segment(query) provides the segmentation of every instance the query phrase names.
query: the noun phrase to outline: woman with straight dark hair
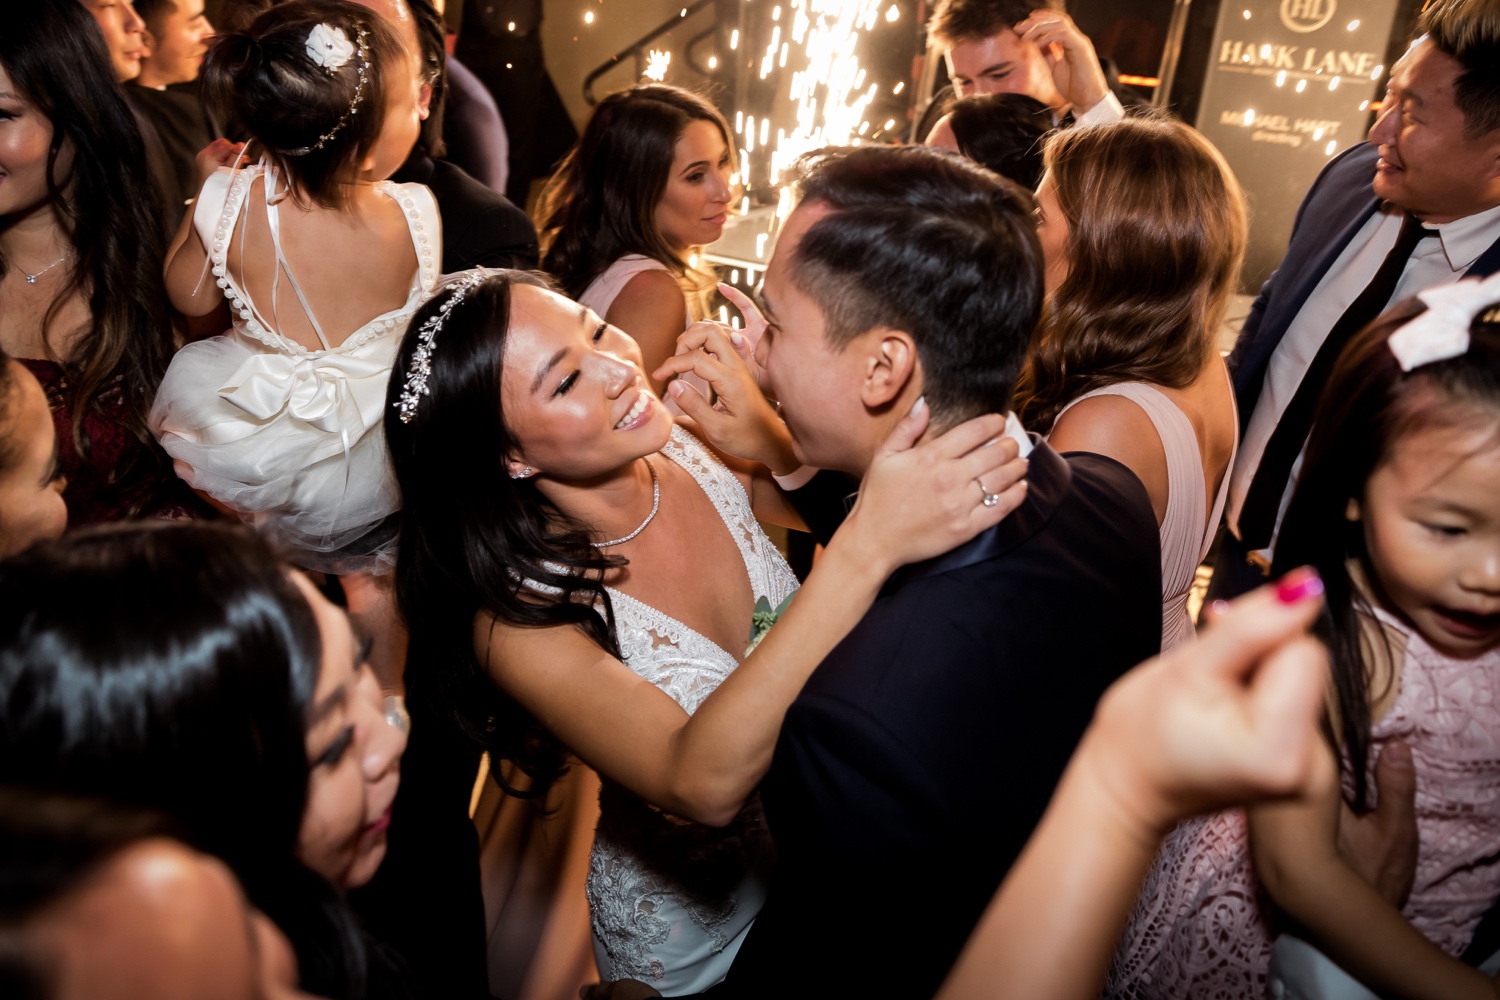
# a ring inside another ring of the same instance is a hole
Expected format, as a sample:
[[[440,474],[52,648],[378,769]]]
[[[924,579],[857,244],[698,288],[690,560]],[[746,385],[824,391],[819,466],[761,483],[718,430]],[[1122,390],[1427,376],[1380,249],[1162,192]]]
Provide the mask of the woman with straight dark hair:
[[[401,975],[380,949],[362,936],[339,892],[369,880],[381,861],[404,735],[382,717],[379,692],[344,615],[244,529],[206,523],[100,528],[36,547],[0,566],[0,781],[104,797],[161,810],[179,821],[196,845],[228,862],[254,900],[294,942],[304,989],[334,999],[402,994]]]
[[[32,371],[46,392],[58,435],[60,472],[67,478],[65,498],[76,526],[141,516],[182,516],[201,509],[178,481],[147,428],[147,413],[175,348],[172,321],[160,273],[165,247],[141,135],[115,77],[98,27],[78,0],[38,0],[8,9],[0,39],[0,126],[5,136],[0,165],[7,177],[0,189],[0,347]]]
[[[1158,521],[1162,553],[1163,647],[1190,639],[1194,627],[1186,605],[1193,578],[1216,533],[1239,436],[1232,387],[1214,342],[1237,283],[1247,238],[1247,215],[1242,192],[1224,159],[1196,130],[1171,120],[1132,118],[1107,126],[1068,129],[1053,135],[1045,153],[1045,173],[1036,192],[1041,243],[1045,257],[1048,308],[1016,390],[1016,410],[1029,429],[1046,434],[1054,449],[1102,454],[1126,464],[1146,486]]]
[[[702,318],[714,279],[697,268],[693,260],[699,247],[720,238],[734,188],[735,154],[728,126],[714,105],[696,94],[668,85],[647,83],[606,97],[595,109],[580,139],[548,182],[540,202],[542,268],[556,278],[565,293],[632,337],[640,346],[648,374],[674,353],[677,339],[693,319]]]
[[[627,335],[523,273],[475,271],[451,281],[413,320],[390,385],[386,434],[403,501],[396,595],[413,637],[407,679],[413,701],[445,710],[447,724],[484,749],[517,793],[541,795],[574,753],[606,779],[586,884],[601,976],[643,978],[669,994],[696,992],[722,979],[764,898],[770,845],[754,790],[767,769],[783,715],[811,671],[865,612],[894,568],[945,551],[1000,520],[1023,496],[1015,442],[1001,437],[1003,417],[982,416],[908,452],[928,424],[925,406],[899,421],[872,464],[855,507],[801,588],[756,518],[800,525],[764,467],[725,463],[670,417],[646,380],[639,349]],[[988,507],[975,499],[975,477],[1002,494]],[[713,328],[715,351],[732,352],[727,336]]]

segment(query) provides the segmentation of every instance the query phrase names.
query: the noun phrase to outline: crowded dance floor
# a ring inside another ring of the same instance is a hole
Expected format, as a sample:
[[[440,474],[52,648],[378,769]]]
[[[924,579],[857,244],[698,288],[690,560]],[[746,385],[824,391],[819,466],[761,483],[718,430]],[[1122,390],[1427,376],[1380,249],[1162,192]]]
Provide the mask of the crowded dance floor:
[[[631,1000],[649,997],[1090,1000],[1456,1000],[1500,997],[1500,0],[519,0],[29,0],[8,5],[0,32],[0,997],[27,1000]]]

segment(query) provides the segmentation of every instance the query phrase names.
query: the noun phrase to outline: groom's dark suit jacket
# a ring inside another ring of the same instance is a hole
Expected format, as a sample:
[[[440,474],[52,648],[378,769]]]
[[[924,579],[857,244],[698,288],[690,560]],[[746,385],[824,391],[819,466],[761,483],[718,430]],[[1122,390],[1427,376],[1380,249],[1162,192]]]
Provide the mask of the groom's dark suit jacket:
[[[709,992],[712,997],[887,997],[912,1000],[933,994],[1037,822],[1104,689],[1125,670],[1158,652],[1161,628],[1158,528],[1144,486],[1122,464],[1096,455],[1074,454],[1064,458],[1040,443],[1031,456],[1027,502],[1000,525],[949,554],[902,571],[887,585],[867,615],[819,666],[788,713],[761,795],[779,856],[768,899],[724,983]],[[803,488],[836,505],[841,501],[826,479]]]

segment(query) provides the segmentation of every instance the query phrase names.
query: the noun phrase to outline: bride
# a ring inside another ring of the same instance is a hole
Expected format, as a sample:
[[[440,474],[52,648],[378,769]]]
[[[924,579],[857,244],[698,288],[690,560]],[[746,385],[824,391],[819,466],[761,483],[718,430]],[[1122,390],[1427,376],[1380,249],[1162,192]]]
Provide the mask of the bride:
[[[451,280],[414,318],[395,362],[386,432],[404,508],[397,564],[397,597],[411,631],[410,691],[445,704],[454,725],[528,777],[531,795],[562,773],[566,752],[598,770],[605,783],[587,885],[599,969],[603,979],[636,978],[670,994],[698,992],[722,979],[761,904],[771,849],[753,792],[770,763],[782,717],[815,667],[867,610],[887,578],[899,566],[939,554],[991,527],[1020,502],[1023,465],[1010,441],[980,447],[1001,435],[1003,417],[982,417],[913,448],[928,420],[921,406],[898,425],[867,477],[854,508],[792,603],[751,653],[752,621],[765,627],[798,584],[756,520],[801,526],[764,468],[730,463],[673,421],[650,388],[635,341],[525,272],[473,271]],[[976,477],[1004,499],[989,509],[971,501]]]

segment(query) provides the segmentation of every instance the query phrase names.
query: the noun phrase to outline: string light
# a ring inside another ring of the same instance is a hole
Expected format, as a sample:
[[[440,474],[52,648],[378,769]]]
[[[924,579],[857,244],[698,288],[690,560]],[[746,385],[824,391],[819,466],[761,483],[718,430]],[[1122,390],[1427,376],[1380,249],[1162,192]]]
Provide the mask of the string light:
[[[585,12],[583,20],[587,24],[592,24],[594,20],[594,14],[591,10]]]

